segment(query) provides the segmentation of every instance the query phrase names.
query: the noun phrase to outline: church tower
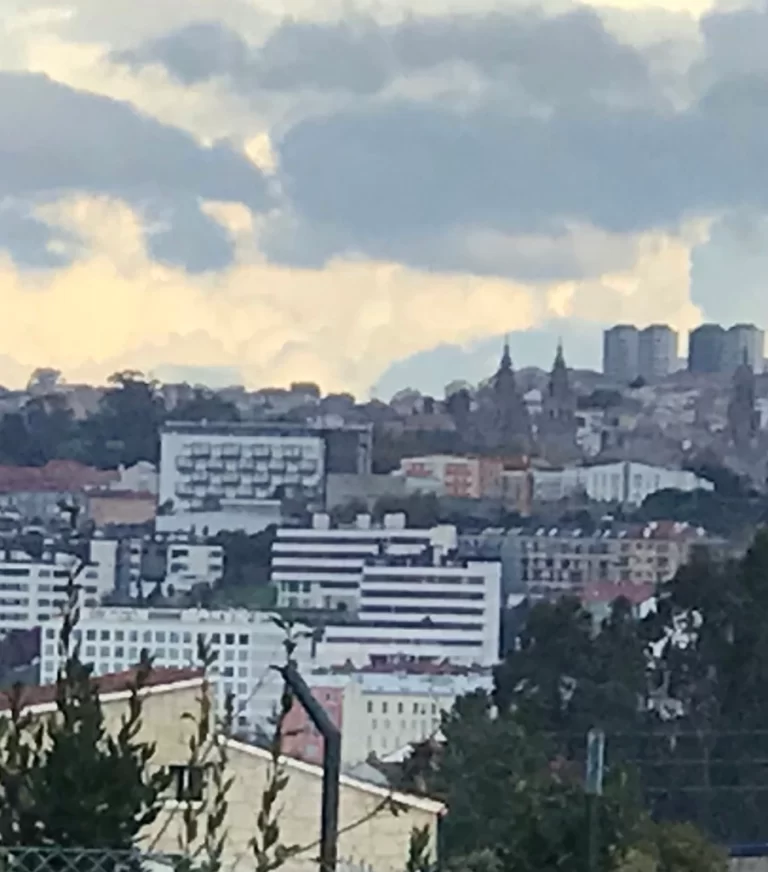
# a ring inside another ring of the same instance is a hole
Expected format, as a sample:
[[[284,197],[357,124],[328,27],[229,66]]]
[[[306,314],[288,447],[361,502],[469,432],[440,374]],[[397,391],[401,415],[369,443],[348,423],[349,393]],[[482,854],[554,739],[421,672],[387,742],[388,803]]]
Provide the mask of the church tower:
[[[547,391],[542,403],[542,412],[546,421],[559,423],[570,426],[574,424],[576,409],[576,395],[572,388],[564,356],[562,342],[558,342],[555,358],[548,382]]]
[[[487,449],[502,454],[528,453],[531,447],[532,439],[531,421],[528,409],[518,389],[510,353],[509,342],[505,340],[500,364],[485,393],[485,400],[487,412],[484,416],[483,439]]]
[[[537,439],[541,453],[548,460],[562,464],[581,456],[576,443],[576,422],[577,398],[571,383],[564,356],[562,343],[559,341],[542,404],[542,409],[537,430]]]

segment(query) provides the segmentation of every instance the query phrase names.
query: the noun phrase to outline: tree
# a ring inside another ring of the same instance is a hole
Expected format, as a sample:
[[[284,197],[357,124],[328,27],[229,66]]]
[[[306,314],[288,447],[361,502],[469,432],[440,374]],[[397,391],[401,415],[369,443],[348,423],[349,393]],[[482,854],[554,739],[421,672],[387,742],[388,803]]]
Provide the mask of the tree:
[[[127,711],[115,736],[108,733],[97,687],[91,679],[91,668],[80,661],[78,643],[72,644],[73,618],[77,601],[76,577],[86,564],[82,563],[69,579],[67,605],[60,642],[65,658],[56,680],[56,711],[47,718],[24,711],[22,686],[16,685],[10,695],[10,715],[0,720],[0,843],[3,847],[131,849],[140,831],[158,817],[163,805],[163,795],[170,785],[170,776],[165,770],[151,767],[155,746],[138,738],[142,725],[140,692],[149,677],[150,663],[145,659],[135,671]]]
[[[159,459],[159,431],[165,417],[165,407],[155,382],[146,379],[141,373],[134,371],[125,371],[111,375],[109,379],[111,386],[102,397],[98,412],[86,420],[84,427],[90,456],[95,465],[104,468],[113,468],[119,465],[130,466],[142,460],[157,464]]]
[[[577,600],[565,598],[553,604],[545,603],[534,605],[515,646],[495,670],[494,700],[502,711],[514,711],[524,727],[530,731],[558,734],[581,743],[589,728],[600,726],[607,730],[638,729],[642,722],[643,705],[647,692],[645,644],[628,603],[622,600],[615,602],[608,618],[596,631],[593,617]]]
[[[448,811],[441,828],[441,847],[447,866],[463,866],[462,859],[485,857],[484,867],[521,872],[585,867],[587,854],[586,799],[581,783],[581,771],[563,762],[544,737],[526,731],[512,712],[494,712],[490,699],[480,692],[458,700],[452,712],[443,718],[444,744],[425,760],[417,749],[405,768],[412,788],[418,784],[412,764],[417,763],[426,791],[447,803]],[[601,808],[601,837],[597,869],[609,872],[633,842],[642,813],[629,781],[618,773],[607,785]]]
[[[404,513],[409,527],[424,528],[430,528],[439,523],[440,511],[439,501],[434,494],[424,494],[418,493],[405,497],[381,497],[375,503],[372,514],[375,521],[380,522],[386,514],[397,513]]]
[[[212,390],[201,388],[195,388],[193,395],[174,408],[170,416],[173,420],[195,422],[203,421],[214,422],[239,422],[241,417],[237,406],[223,398]]]

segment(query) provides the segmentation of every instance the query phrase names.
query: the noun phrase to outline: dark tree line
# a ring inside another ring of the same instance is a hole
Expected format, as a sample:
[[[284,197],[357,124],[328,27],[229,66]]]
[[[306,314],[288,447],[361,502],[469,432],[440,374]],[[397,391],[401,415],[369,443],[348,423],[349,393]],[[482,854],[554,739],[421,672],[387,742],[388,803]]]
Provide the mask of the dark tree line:
[[[698,562],[685,567],[657,591],[657,608],[641,618],[624,600],[615,603],[608,617],[596,627],[593,617],[574,599],[532,606],[515,646],[495,671],[493,694],[463,698],[442,724],[446,744],[417,746],[400,773],[404,785],[444,797],[451,808],[443,829],[446,851],[464,855],[491,850],[504,868],[530,868],[517,856],[516,823],[541,815],[539,869],[554,868],[543,846],[557,844],[559,854],[584,852],[585,831],[584,805],[573,798],[583,792],[587,732],[596,726],[606,733],[606,796],[602,807],[604,846],[625,844],[626,826],[642,819],[663,827],[691,825],[726,846],[768,841],[768,533],[760,533],[744,559],[727,563]],[[530,809],[531,797],[518,795],[523,784],[539,790],[536,809]],[[499,858],[496,846],[501,838],[509,853]]]
[[[115,468],[119,465],[131,466],[139,461],[159,462],[159,430],[166,420],[202,421],[239,421],[239,409],[214,393],[203,389],[195,389],[189,398],[171,410],[167,408],[156,382],[135,371],[126,371],[112,375],[95,413],[78,421],[69,406],[65,395],[52,388],[48,393],[31,396],[19,411],[5,414],[0,420],[0,463],[21,466],[42,466],[51,460],[62,459],[76,460],[99,468]]]

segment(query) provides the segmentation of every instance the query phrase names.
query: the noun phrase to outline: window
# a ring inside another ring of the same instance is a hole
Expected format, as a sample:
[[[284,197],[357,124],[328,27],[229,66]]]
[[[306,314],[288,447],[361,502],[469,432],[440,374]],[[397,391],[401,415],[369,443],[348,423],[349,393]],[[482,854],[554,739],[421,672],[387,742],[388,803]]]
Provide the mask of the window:
[[[124,647],[122,646],[116,646],[114,650],[114,656],[117,658],[122,658],[125,656],[124,651]]]
[[[205,782],[205,769],[201,766],[171,765],[167,768],[172,779],[170,799],[180,802],[201,802],[203,797]]]
[[[109,659],[111,651],[109,646],[102,646],[100,649],[100,658]]]
[[[129,631],[129,641],[132,642],[137,642],[138,640],[138,632],[134,630],[133,631]]]
[[[111,634],[109,630],[102,630],[100,633],[100,637],[101,641],[108,641],[110,640]]]
[[[156,650],[155,648],[154,656],[158,659],[164,659],[166,655],[165,653],[165,649],[163,648],[157,648]]]
[[[402,702],[398,702],[397,706],[397,710],[398,714],[402,714],[404,709],[403,704]]]
[[[243,662],[247,661],[248,659],[248,652],[249,651],[242,649],[238,651],[238,659]]]
[[[368,701],[367,704],[367,713],[371,714],[373,711],[373,705],[372,701]]]
[[[418,715],[419,709],[418,703],[414,703],[413,706],[413,713]]]
[[[169,643],[174,644],[178,644],[179,642],[179,634],[176,632],[170,632],[169,635]]]
[[[124,631],[120,630],[116,630],[114,636],[115,641],[120,641],[121,643],[124,639]]]
[[[179,656],[179,648],[168,648],[168,658],[171,660],[178,660]]]
[[[237,673],[239,678],[247,678],[248,674],[248,670],[247,667],[240,666],[242,667],[238,667]]]
[[[183,653],[183,660],[186,662],[192,662],[194,658],[193,657],[193,653],[192,648],[184,648]]]
[[[166,639],[166,633],[163,631],[157,631],[155,634],[155,641],[159,643],[165,643]]]
[[[86,633],[86,640],[89,641],[94,641],[96,638],[96,631],[94,630],[87,630]]]
[[[249,643],[249,638],[248,634],[239,634],[238,639],[239,644],[242,645],[248,645]]]
[[[386,714],[388,710],[388,706],[387,702],[384,702],[383,701],[381,711],[382,709],[382,713]]]
[[[184,632],[183,635],[183,642],[185,645],[193,643],[192,642],[192,634],[189,632]]]
[[[220,644],[221,639],[220,638],[220,634],[218,633],[212,633],[211,636],[210,640],[211,644],[216,644],[216,645]]]
[[[96,647],[93,645],[87,645],[85,648],[85,657],[91,660],[95,657],[96,653]]]
[[[225,636],[225,644],[229,645],[233,645],[235,642],[235,635],[231,633],[227,633]]]
[[[238,683],[237,687],[237,691],[238,695],[243,696],[247,695],[248,691],[248,687],[246,683]]]
[[[142,635],[143,642],[147,643],[151,643],[152,641],[152,632],[150,631],[144,631]]]

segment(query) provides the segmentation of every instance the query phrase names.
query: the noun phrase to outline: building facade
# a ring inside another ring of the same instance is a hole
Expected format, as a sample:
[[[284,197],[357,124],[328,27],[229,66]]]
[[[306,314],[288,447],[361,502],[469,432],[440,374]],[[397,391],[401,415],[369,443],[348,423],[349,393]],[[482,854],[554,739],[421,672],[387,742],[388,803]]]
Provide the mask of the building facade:
[[[81,645],[81,656],[85,662],[93,664],[95,675],[119,672],[139,662],[143,649],[153,658],[156,666],[180,668],[199,665],[197,647],[199,639],[205,642],[216,659],[211,671],[215,675],[220,708],[223,715],[226,695],[232,694],[236,730],[247,733],[269,730],[269,722],[282,690],[282,680],[273,667],[285,663],[285,632],[277,625],[269,613],[240,610],[210,611],[195,609],[94,608],[83,610],[74,636]],[[41,681],[46,684],[54,680],[59,663],[59,653],[56,643],[61,627],[61,618],[42,621]],[[309,671],[315,663],[315,648],[306,627],[296,627],[294,660],[302,671]]]
[[[688,358],[688,370],[695,374],[716,374],[724,371],[726,340],[726,332],[722,326],[718,324],[709,323],[700,325],[689,333]]]
[[[628,461],[620,461],[612,463],[569,467],[553,470],[532,470],[534,502],[554,502],[580,493],[591,500],[638,507],[650,494],[667,489],[686,491],[714,489],[713,483],[686,470],[669,469]]]
[[[373,669],[344,672],[336,671],[311,674],[307,679],[312,690],[342,734],[342,763],[346,766],[353,766],[367,760],[372,755],[379,759],[406,750],[409,746],[439,735],[442,714],[450,711],[458,697],[481,690],[488,692],[492,691],[493,681],[490,669],[471,671],[448,667],[427,671],[409,671],[394,664],[389,670]],[[300,705],[294,704],[284,723],[287,738],[283,746],[286,754],[314,763],[322,763],[324,747],[322,739]]]
[[[640,331],[638,337],[638,375],[647,382],[651,383],[658,382],[674,371],[677,366],[678,356],[678,334],[667,325],[659,324],[653,324]]]
[[[604,331],[603,337],[603,372],[605,376],[621,383],[628,383],[636,379],[639,373],[639,332],[634,325],[621,324]]]
[[[733,375],[742,364],[746,364],[753,373],[758,374],[762,373],[764,369],[765,339],[764,331],[752,324],[735,324],[727,330],[724,341],[723,366],[725,373]]]
[[[447,455],[430,455],[401,459],[399,474],[408,481],[408,490],[417,491],[424,482],[424,490],[437,493],[442,496],[473,499],[490,498],[500,498],[503,490],[504,461],[500,458]]]
[[[322,436],[297,427],[265,428],[243,425],[168,424],[162,432],[159,495],[159,504],[172,506],[174,512],[219,510],[232,503],[242,506],[253,505],[291,495],[301,495],[319,504],[324,503],[325,444]]]
[[[0,636],[15,630],[31,629],[61,613],[66,603],[68,583],[75,564],[75,558],[56,550],[52,541],[44,544],[42,553],[34,557],[21,549],[7,548],[0,550]],[[91,545],[91,557],[89,563],[76,579],[80,590],[80,604],[88,607],[98,605],[102,597],[114,589],[116,568],[117,542],[107,540],[94,540]]]
[[[327,662],[335,664],[349,662],[357,666],[407,660],[426,662],[448,661],[454,664],[488,666],[498,662],[500,649],[501,565],[496,561],[473,561],[443,558],[434,561],[434,555],[428,553],[420,556],[376,559],[363,567],[357,621],[345,623],[329,623],[324,630],[323,655]]]
[[[315,513],[310,528],[278,527],[272,548],[271,579],[277,590],[278,606],[286,608],[334,609],[351,613],[357,612],[360,604],[360,594],[364,567],[367,561],[380,556],[401,557],[422,555],[429,548],[445,554],[456,547],[456,529],[449,526],[440,526],[429,530],[406,528],[403,514],[386,515],[381,525],[374,525],[367,514],[359,515],[353,526],[332,527],[329,516],[322,513]]]
[[[552,600],[564,595],[578,595],[587,602],[604,601],[610,592],[614,598],[624,596],[631,600],[644,601],[657,583],[669,580],[693,555],[704,551],[719,552],[723,543],[701,530],[683,523],[659,522],[640,527],[604,530],[590,536],[577,529],[542,528],[532,533],[519,531],[508,539],[504,557],[513,589],[522,590],[534,600]]]

